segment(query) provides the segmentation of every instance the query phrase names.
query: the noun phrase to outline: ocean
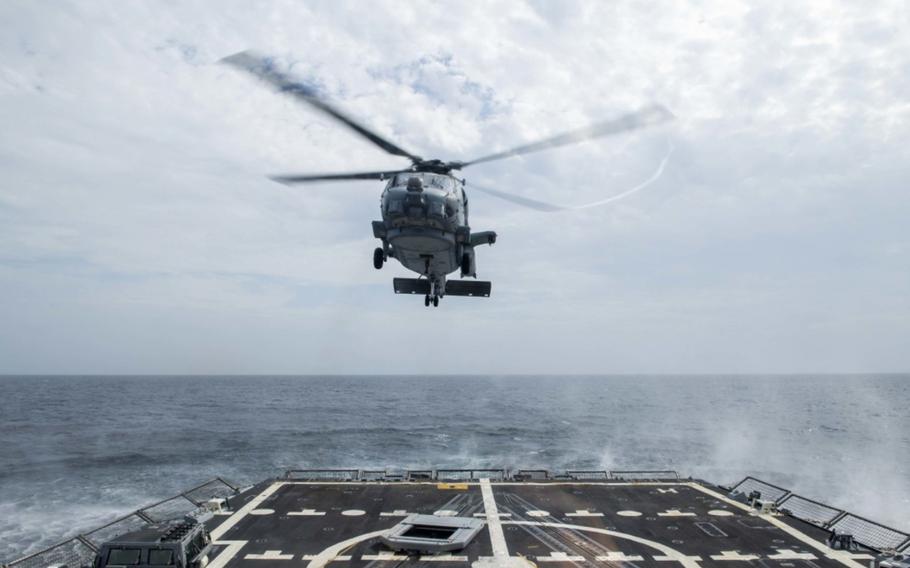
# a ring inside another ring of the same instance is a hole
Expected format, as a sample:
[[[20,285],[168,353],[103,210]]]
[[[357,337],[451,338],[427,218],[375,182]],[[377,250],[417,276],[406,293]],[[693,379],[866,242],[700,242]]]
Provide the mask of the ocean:
[[[906,531],[910,525],[910,375],[719,376],[321,376],[153,376],[0,377],[0,560],[8,561],[218,475],[240,483],[251,483],[293,468],[341,467],[349,468],[511,467],[561,469],[669,469],[718,483],[732,483],[749,474]]]

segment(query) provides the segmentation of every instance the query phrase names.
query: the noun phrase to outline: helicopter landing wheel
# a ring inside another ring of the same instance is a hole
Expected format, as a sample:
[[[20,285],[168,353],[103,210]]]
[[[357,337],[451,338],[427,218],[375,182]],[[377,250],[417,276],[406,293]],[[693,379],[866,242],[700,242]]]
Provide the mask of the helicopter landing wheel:
[[[437,296],[433,298],[433,303],[434,307],[438,307],[439,303],[439,297]]]
[[[383,249],[377,247],[374,251],[373,262],[374,266],[377,270],[382,268],[385,259]]]
[[[428,307],[430,303],[430,297],[427,293],[427,295],[425,295],[425,307]]]

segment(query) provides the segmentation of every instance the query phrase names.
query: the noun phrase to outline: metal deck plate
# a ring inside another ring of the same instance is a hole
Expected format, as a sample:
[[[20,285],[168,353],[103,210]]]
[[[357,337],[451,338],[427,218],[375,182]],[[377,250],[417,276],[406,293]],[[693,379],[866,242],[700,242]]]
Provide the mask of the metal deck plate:
[[[560,568],[572,564],[592,567],[621,565],[670,567],[674,565],[735,568],[745,563],[775,568],[864,567],[872,556],[830,550],[824,543],[825,531],[799,521],[754,514],[743,505],[727,498],[720,489],[693,483],[542,482],[490,482],[454,483],[306,482],[280,481],[257,487],[233,516],[218,518],[211,532],[218,546],[209,568],[274,565],[341,568],[367,566],[379,568],[428,563],[432,568],[465,567],[477,562],[492,566],[531,566]],[[388,550],[379,538],[406,516],[414,513],[482,518],[487,525],[466,548],[453,554],[410,556]]]

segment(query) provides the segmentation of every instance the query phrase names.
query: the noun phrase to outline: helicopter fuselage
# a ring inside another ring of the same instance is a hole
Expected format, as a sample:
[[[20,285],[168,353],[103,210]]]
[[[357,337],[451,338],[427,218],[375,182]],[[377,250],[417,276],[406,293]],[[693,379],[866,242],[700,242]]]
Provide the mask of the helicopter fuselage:
[[[492,244],[495,240],[495,233],[487,232],[472,234],[468,223],[468,201],[464,188],[464,182],[451,175],[423,172],[410,172],[395,175],[388,183],[381,197],[382,221],[373,222],[373,234],[382,241],[382,259],[395,258],[406,268],[429,280],[431,299],[444,296],[446,276],[460,269],[462,276],[476,276],[474,248],[477,244]],[[377,269],[383,264],[374,258]]]

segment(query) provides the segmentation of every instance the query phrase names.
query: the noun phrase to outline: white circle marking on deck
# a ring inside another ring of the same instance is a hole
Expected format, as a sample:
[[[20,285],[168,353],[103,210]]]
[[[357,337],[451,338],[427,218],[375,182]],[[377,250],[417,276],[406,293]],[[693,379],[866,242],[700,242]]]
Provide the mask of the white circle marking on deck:
[[[529,510],[528,512],[527,510],[527,515],[531,517],[544,517],[549,516],[549,512],[548,511],[540,510]]]
[[[434,516],[445,517],[449,517],[456,516],[458,515],[458,511],[450,510],[438,510],[433,513]]]
[[[624,511],[619,511],[618,510],[617,515],[625,517],[637,517],[642,516],[642,513],[637,511],[629,510],[622,510]]]
[[[346,510],[341,513],[344,516],[354,517],[355,516],[362,516],[366,514],[367,513],[363,510],[359,510],[356,509],[352,510]]]
[[[263,509],[257,509],[253,510],[248,514],[261,516],[274,514],[275,511],[273,509],[261,508]]]
[[[717,509],[719,510],[709,510],[708,514],[713,516],[722,517],[733,516],[734,514],[733,512],[725,510],[721,510]]]

